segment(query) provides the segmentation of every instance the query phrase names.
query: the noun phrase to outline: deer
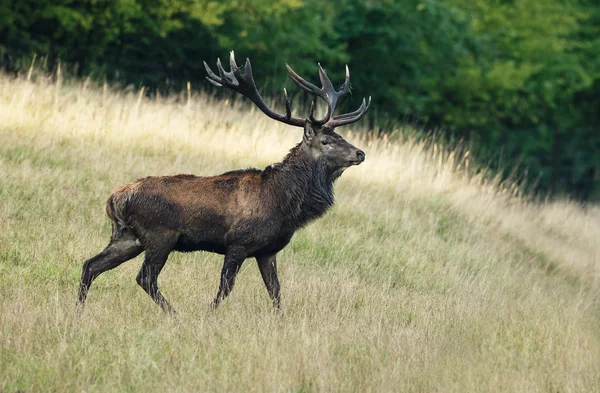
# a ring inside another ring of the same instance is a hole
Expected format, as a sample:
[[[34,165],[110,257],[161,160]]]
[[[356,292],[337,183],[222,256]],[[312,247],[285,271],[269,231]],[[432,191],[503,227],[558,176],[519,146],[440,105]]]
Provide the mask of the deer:
[[[287,125],[304,128],[302,141],[292,148],[282,161],[268,166],[263,170],[253,169],[235,170],[215,176],[204,177],[186,174],[146,177],[117,188],[106,200],[106,212],[113,226],[109,244],[100,253],[84,262],[79,288],[78,305],[83,307],[92,282],[100,275],[145,252],[144,259],[136,281],[165,313],[174,314],[175,310],[158,289],[158,277],[171,252],[205,251],[224,255],[217,295],[208,307],[213,311],[230,294],[241,266],[246,259],[254,257],[274,308],[279,311],[281,303],[277,266],[277,255],[290,241],[295,232],[310,222],[324,215],[334,204],[333,184],[348,167],[361,164],[365,159],[365,153],[348,142],[333,130],[338,127],[359,121],[368,111],[371,101],[364,99],[356,111],[333,116],[338,100],[350,91],[350,77],[347,65],[345,80],[340,90],[336,91],[324,69],[318,64],[319,77],[322,84],[320,88],[301,77],[286,63],[288,75],[295,85],[313,96],[308,118],[293,117],[287,90],[284,89],[285,113],[281,114],[270,109],[257,90],[249,58],[243,67],[238,67],[232,50],[230,56],[230,71],[225,71],[219,58],[217,64],[218,75],[204,62],[208,81],[218,87],[225,87],[246,97],[268,117]],[[323,118],[315,118],[316,99],[320,97],[328,106]]]

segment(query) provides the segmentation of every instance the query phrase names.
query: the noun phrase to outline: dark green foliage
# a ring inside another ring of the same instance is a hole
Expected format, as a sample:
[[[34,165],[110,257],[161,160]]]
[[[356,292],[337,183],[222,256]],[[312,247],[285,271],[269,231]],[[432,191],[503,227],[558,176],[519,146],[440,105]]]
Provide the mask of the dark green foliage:
[[[286,83],[284,63],[290,63],[301,75],[315,76],[315,60],[322,62],[334,80],[343,78],[344,64],[349,63],[355,88],[346,108],[356,107],[364,95],[373,95],[374,102],[370,120],[386,128],[399,121],[416,121],[426,129],[437,128],[474,143],[480,159],[503,171],[517,166],[528,171],[530,183],[543,193],[567,194],[582,199],[600,200],[600,4],[592,0],[423,0],[383,1],[341,0],[336,3],[314,0],[247,1],[165,0],[0,0],[0,57],[5,68],[16,71],[28,67],[34,54],[45,57],[46,65],[51,71],[59,61],[70,66],[80,75],[163,89],[180,88],[189,80],[194,86],[205,88],[202,60],[225,59],[230,48],[236,50],[240,63],[247,56],[252,58],[257,80],[264,92],[279,95]]]

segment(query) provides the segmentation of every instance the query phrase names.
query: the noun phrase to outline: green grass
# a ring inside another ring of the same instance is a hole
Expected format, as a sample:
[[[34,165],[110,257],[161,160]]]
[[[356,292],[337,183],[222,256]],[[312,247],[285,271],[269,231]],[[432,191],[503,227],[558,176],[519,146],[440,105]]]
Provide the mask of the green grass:
[[[372,139],[345,132],[347,139],[368,153],[365,164],[348,170],[336,184],[337,204],[331,213],[298,233],[279,256],[283,314],[274,313],[254,260],[245,262],[233,293],[214,314],[206,310],[217,289],[222,257],[208,253],[172,254],[158,282],[180,316],[167,318],[135,282],[141,256],[99,277],[92,286],[85,310],[79,315],[74,304],[82,262],[103,249],[111,233],[103,201],[115,187],[143,176],[182,173],[207,175],[250,166],[261,167],[278,160],[302,137],[297,129],[281,126],[240,104],[227,105],[206,96],[194,96],[189,103],[167,98],[141,101],[136,94],[92,88],[77,83],[51,84],[40,78],[36,82],[0,77],[0,368],[0,392],[116,391],[121,392],[222,392],[600,392],[600,208],[583,208],[566,201],[533,205],[518,195],[518,191],[486,180],[468,171],[468,157],[425,145],[410,138]]]

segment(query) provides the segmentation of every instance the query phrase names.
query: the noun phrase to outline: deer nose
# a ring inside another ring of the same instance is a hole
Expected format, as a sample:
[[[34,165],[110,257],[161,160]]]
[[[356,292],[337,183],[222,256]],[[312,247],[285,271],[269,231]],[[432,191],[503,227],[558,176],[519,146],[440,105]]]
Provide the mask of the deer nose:
[[[357,150],[356,155],[359,161],[363,162],[365,159],[365,155],[364,151],[360,150]]]

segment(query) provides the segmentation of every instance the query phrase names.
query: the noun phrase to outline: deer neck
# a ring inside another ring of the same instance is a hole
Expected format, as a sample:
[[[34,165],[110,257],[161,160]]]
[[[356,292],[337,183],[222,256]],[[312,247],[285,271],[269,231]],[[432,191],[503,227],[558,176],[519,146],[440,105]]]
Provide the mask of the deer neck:
[[[287,225],[296,229],[321,216],[334,204],[333,181],[339,176],[335,171],[328,167],[324,161],[314,159],[301,143],[291,150],[282,162],[271,166],[266,171],[272,171],[271,182],[272,190],[278,197],[279,206],[288,221]]]

